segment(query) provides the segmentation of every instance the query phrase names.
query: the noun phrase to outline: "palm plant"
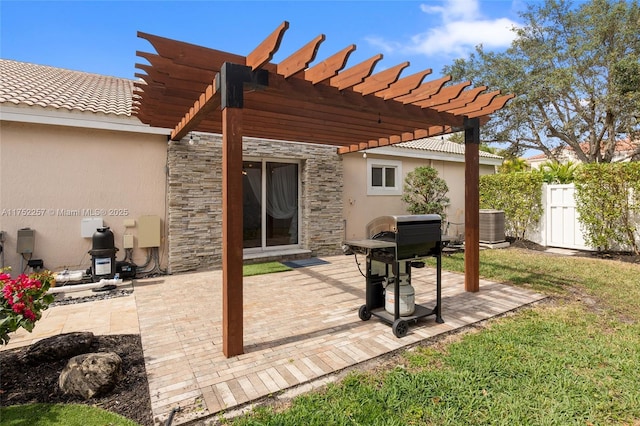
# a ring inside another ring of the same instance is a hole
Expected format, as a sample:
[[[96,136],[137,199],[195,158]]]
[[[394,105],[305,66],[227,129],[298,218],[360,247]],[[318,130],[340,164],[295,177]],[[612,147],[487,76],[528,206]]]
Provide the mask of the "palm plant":
[[[577,164],[570,161],[566,163],[561,163],[554,161],[549,161],[540,166],[540,172],[542,173],[543,181],[549,184],[568,184],[574,182],[575,177],[575,173],[577,169]]]

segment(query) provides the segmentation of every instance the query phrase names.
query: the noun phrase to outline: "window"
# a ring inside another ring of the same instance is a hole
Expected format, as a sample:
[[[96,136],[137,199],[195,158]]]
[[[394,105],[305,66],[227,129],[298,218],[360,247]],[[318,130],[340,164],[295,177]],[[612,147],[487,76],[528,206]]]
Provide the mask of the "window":
[[[402,190],[401,180],[402,172],[402,163],[398,161],[373,159],[367,159],[367,166],[368,176],[367,183],[368,181],[367,195],[402,195]]]

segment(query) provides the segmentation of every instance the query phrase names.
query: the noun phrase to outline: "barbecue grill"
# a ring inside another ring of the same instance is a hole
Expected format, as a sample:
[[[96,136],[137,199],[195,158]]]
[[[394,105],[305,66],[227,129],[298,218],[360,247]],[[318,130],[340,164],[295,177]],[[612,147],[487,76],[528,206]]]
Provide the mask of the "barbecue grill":
[[[373,315],[392,325],[393,334],[397,337],[403,337],[408,332],[408,324],[426,316],[435,315],[436,322],[443,323],[441,312],[441,256],[442,248],[441,219],[439,215],[431,214],[427,215],[412,215],[382,216],[375,219],[366,226],[367,239],[362,240],[346,241],[343,248],[346,255],[355,255],[362,254],[366,255],[366,270],[364,274],[366,287],[366,300],[359,310],[359,318],[365,322]],[[401,285],[411,285],[411,269],[425,267],[423,257],[436,257],[436,301],[433,309],[413,303],[413,291],[405,291],[408,300],[403,300],[402,296]],[[390,308],[389,303],[390,288],[393,289],[393,303]]]

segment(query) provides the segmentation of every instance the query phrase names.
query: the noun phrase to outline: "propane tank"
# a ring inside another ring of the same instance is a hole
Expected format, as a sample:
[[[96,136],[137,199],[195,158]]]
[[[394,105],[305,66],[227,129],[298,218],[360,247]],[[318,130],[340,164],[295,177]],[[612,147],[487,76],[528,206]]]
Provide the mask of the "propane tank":
[[[411,316],[415,311],[415,292],[410,282],[408,274],[400,274],[399,291],[399,310],[400,316]],[[390,314],[395,315],[395,287],[394,283],[395,277],[391,277],[389,280],[385,290],[385,310]]]
[[[92,249],[88,252],[92,257],[92,262],[91,273],[93,282],[97,282],[103,279],[108,279],[113,278],[116,272],[116,253],[117,249],[114,243],[114,236],[109,227],[101,227],[96,230],[92,237]]]

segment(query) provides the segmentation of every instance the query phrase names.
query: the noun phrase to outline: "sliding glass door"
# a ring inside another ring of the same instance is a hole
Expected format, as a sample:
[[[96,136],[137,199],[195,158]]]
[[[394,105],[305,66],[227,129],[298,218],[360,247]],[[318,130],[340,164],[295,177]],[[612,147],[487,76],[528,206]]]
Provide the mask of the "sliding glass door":
[[[297,245],[299,241],[298,236],[299,220],[299,168],[298,163],[262,160],[243,162],[243,202],[244,248],[257,250],[275,247]]]

